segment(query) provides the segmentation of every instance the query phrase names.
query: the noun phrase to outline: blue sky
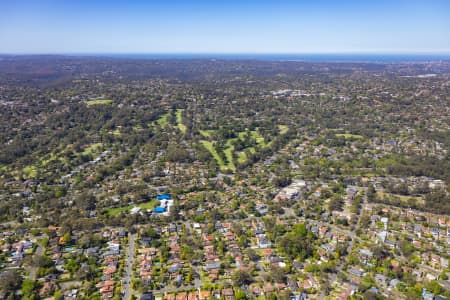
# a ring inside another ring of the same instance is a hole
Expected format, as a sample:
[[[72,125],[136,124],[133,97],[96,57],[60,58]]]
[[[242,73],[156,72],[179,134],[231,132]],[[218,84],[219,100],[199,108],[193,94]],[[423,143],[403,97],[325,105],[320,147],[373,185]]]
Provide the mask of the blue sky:
[[[372,53],[450,53],[450,1],[425,0],[421,1],[383,0],[350,0],[344,1],[332,0],[290,1],[286,0],[270,1],[220,0],[198,1],[148,1],[80,0],[76,1],[22,0],[0,0],[0,53],[349,53],[353,52]]]

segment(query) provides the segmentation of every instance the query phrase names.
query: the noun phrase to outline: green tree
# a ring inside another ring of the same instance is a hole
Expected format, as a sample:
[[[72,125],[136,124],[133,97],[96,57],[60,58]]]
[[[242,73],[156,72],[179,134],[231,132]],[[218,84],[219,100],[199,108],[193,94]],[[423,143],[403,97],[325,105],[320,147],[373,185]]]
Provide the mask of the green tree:
[[[19,273],[15,270],[8,270],[1,274],[0,286],[0,290],[6,294],[7,295],[14,294],[14,291],[18,289],[21,285],[22,281],[22,278]]]
[[[234,286],[238,287],[243,285],[244,284],[248,284],[252,281],[252,277],[250,275],[247,271],[238,270],[233,274],[232,278]]]
[[[246,300],[248,299],[246,294],[245,292],[241,290],[237,290],[236,292],[235,290],[235,296],[236,300]]]
[[[35,281],[31,279],[27,278],[23,281],[21,289],[22,293],[23,296],[27,296],[27,297],[32,295],[34,291],[35,287]]]
[[[79,269],[79,265],[77,261],[74,259],[70,259],[66,265],[65,266],[66,270],[67,270],[71,273],[73,274],[75,272]]]
[[[305,224],[302,223],[294,225],[291,231],[286,233],[285,235],[278,239],[277,244],[278,249],[292,260],[298,257],[302,259],[309,257],[313,254],[314,244],[314,237],[311,231],[307,230]]]
[[[64,297],[61,291],[60,290],[56,290],[58,291],[55,291],[54,296],[53,294],[54,300],[60,300],[64,299]]]

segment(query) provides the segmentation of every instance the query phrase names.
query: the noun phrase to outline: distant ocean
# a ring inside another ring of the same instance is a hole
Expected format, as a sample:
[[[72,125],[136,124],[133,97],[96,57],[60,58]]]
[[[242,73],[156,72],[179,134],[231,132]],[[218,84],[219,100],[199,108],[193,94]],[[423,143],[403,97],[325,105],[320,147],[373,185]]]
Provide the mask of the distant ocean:
[[[318,62],[378,62],[382,63],[407,62],[440,61],[450,61],[450,54],[363,54],[180,54],[106,54],[99,54],[94,53],[90,54],[70,54],[70,56],[87,56],[106,57],[128,59],[207,59],[230,60],[250,60],[273,61],[295,61]]]

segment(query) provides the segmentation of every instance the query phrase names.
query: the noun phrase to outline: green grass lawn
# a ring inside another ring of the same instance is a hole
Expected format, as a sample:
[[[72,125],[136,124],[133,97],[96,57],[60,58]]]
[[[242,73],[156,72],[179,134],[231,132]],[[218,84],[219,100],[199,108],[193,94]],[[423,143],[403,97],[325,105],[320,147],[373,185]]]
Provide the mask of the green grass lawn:
[[[35,160],[35,163],[32,165],[24,167],[22,170],[26,178],[34,178],[37,176],[38,172],[37,170],[39,169],[44,172],[46,171],[46,167],[51,163],[58,161],[65,165],[66,167],[69,163],[68,158],[64,156],[64,152],[65,151],[61,150],[56,152],[52,152]]]
[[[245,152],[243,151],[239,151],[237,154],[237,162],[239,163],[243,163],[247,161],[247,156]]]
[[[208,150],[217,162],[218,163],[220,168],[224,168],[225,167],[225,163],[224,162],[217,152],[212,142],[203,140],[201,141],[200,141],[204,147]]]
[[[24,176],[24,177],[29,178],[35,178],[38,174],[37,167],[33,165],[34,166],[27,166],[22,169]]]
[[[256,141],[257,144],[261,147],[265,147],[268,145],[265,142],[264,137],[261,136],[258,131],[252,131],[252,136]]]
[[[44,159],[42,159],[40,163],[42,166],[46,166],[51,162],[58,159],[57,155],[56,154],[52,152],[53,153],[50,153],[48,158]]]
[[[396,194],[380,192],[377,192],[377,196],[383,199],[390,196],[393,197],[398,197],[402,202],[406,202],[411,198],[415,199],[418,202],[416,203],[425,204],[424,199],[420,196],[409,196]]]
[[[65,150],[55,150],[57,151],[38,157],[37,156],[33,165],[25,166],[22,170],[23,176],[26,178],[36,178],[38,174],[38,169],[43,174],[48,171],[47,168],[49,164],[54,163],[60,163],[67,167],[70,163],[68,158],[65,154]],[[94,155],[100,152],[102,148],[103,144],[101,143],[94,143],[85,148],[84,151],[76,154],[77,156],[84,155]],[[6,166],[3,166],[4,170],[6,170]]]
[[[250,133],[251,138],[255,139],[256,142],[259,147],[263,148],[269,146],[265,142],[264,138],[255,130],[251,131],[246,131],[238,132],[238,137],[229,139],[226,142],[226,147],[224,153],[227,159],[228,163],[226,165],[218,154],[211,141],[200,141],[203,145],[212,155],[216,160],[222,170],[227,169],[234,171],[236,170],[236,166],[233,159],[234,147],[232,143],[238,139],[244,140],[247,134]],[[247,156],[244,150],[237,152],[237,162],[242,163],[247,160]],[[206,138],[211,138],[215,130],[200,130],[200,133]],[[245,149],[255,153],[256,151],[255,147],[249,147]]]
[[[130,205],[122,207],[114,208],[106,208],[105,210],[108,215],[112,216],[116,216],[122,213],[123,212],[127,213],[128,212],[134,207],[136,206],[142,208],[140,209],[145,210],[149,209],[151,210],[159,204],[159,201],[155,200],[150,200],[150,201],[143,203],[135,205]]]
[[[373,173],[365,173],[364,175],[365,177],[369,177],[369,178],[377,176],[377,174]]]
[[[200,134],[204,137],[207,138],[211,138],[213,135],[215,131],[216,130],[199,130]]]
[[[361,135],[356,135],[348,133],[343,133],[345,134],[336,134],[337,137],[343,137],[347,139],[351,139],[349,138],[356,139],[363,139],[363,136]]]
[[[92,144],[88,147],[82,152],[82,155],[89,155],[94,153],[98,151],[99,151],[102,146],[102,143],[94,143],[96,144]]]
[[[242,131],[238,133],[238,136],[240,139],[244,139],[245,136],[248,131],[247,129],[246,131]]]
[[[46,158],[43,158],[36,164],[41,167],[45,167],[50,163],[56,161],[58,161],[64,164],[64,165],[68,165],[69,163],[68,158],[64,156],[63,151],[58,151],[60,152],[54,153],[53,152],[48,155],[48,158],[46,155]]]
[[[227,141],[227,147],[224,151],[228,161],[228,163],[226,164],[217,152],[212,142],[204,140],[200,141],[204,147],[208,150],[217,162],[221,170],[225,170],[229,169],[235,171],[236,167],[232,159],[232,155],[234,148],[231,144],[230,145],[232,139],[231,139]]]
[[[226,165],[223,160],[218,154],[211,141],[202,140],[201,142],[204,147],[209,151],[216,160],[222,170],[228,169],[234,171],[236,170],[236,166],[233,159],[233,154],[235,151],[234,147],[232,143],[238,139],[244,140],[249,133],[251,138],[255,140],[258,147],[263,148],[270,146],[270,143],[266,143],[264,137],[256,130],[251,131],[247,130],[237,133],[238,137],[229,139],[226,142],[226,148],[224,149],[224,153],[228,162]],[[248,159],[246,151],[250,151],[251,153],[255,153],[257,147],[248,147],[242,151],[237,152],[237,163],[244,163]],[[215,130],[199,130],[200,134],[204,137],[210,139],[213,137]],[[288,130],[288,126],[284,125],[279,125],[280,134],[285,134]]]
[[[176,118],[177,126],[183,134],[185,134],[187,127],[183,124],[182,123],[182,117],[183,109],[177,109],[176,112]]]
[[[49,164],[58,161],[62,163],[67,167],[70,163],[70,159],[67,155],[67,152],[74,152],[73,145],[66,145],[62,147],[58,147],[55,151],[48,154],[39,159],[39,161],[34,165],[41,167],[45,167]],[[98,152],[104,144],[98,143],[94,143],[85,148],[82,152],[74,153],[75,156],[79,156],[83,154],[88,154],[90,153],[94,154]]]
[[[224,151],[226,157],[228,162],[227,167],[228,168],[234,171],[236,170],[236,167],[234,163],[233,158],[234,146],[230,143],[232,143],[233,139],[229,139],[226,144],[227,146],[227,147]]]
[[[182,125],[182,117],[183,109],[178,109],[175,111],[176,121],[177,125],[176,126],[183,134],[186,132],[187,128],[183,123]],[[169,111],[159,117],[153,124],[155,124],[155,123],[164,128],[165,127],[169,125],[168,119],[172,112],[170,109]]]
[[[90,100],[85,102],[88,106],[97,105],[111,105],[114,101],[115,100],[107,99],[97,99],[95,100]]]
[[[247,129],[247,131],[243,131],[238,133],[238,137],[243,140],[244,140],[247,133],[250,132],[250,134],[251,138],[255,139],[256,143],[261,147],[265,147],[268,145],[265,143],[264,136],[263,138],[257,130],[248,131]]]
[[[248,151],[254,154],[256,151],[257,150],[253,147],[249,147],[244,150],[246,151],[241,151],[237,152],[237,161],[238,163],[242,163],[246,162],[248,158],[246,152]]]
[[[278,125],[279,130],[281,135],[285,134],[287,133],[289,129],[287,125]]]
[[[110,132],[115,136],[120,136],[121,134],[120,130],[117,128],[113,131]]]
[[[156,123],[162,127],[166,127],[168,124],[168,118],[170,114],[170,111],[168,111],[168,112],[160,116],[156,121]]]

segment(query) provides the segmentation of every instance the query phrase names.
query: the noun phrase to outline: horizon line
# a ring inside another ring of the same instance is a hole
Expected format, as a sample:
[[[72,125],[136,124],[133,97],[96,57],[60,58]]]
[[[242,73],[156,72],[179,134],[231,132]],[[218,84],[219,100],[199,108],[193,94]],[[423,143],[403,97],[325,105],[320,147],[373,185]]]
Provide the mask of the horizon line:
[[[184,52],[0,52],[0,55],[14,55],[18,56],[23,55],[186,55],[184,54],[193,55],[346,55],[350,54],[355,55],[450,55],[450,51],[446,52],[403,52],[399,51],[391,52],[361,52],[357,51],[353,52],[352,51],[346,52],[191,52],[188,51]]]

